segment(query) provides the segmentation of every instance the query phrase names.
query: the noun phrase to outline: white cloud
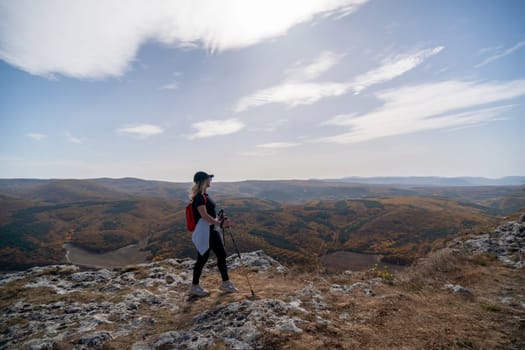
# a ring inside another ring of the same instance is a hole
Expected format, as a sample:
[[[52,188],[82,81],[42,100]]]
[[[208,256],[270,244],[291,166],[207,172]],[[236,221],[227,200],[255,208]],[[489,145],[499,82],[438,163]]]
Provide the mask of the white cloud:
[[[171,74],[175,77],[171,82],[170,82],[159,87],[159,90],[176,90],[180,88],[180,81],[177,79],[183,74],[180,72],[176,71]]]
[[[492,52],[501,50],[504,46],[502,45],[497,45],[499,46],[491,47],[486,47],[481,49],[476,53],[479,55],[484,55]]]
[[[26,136],[34,140],[39,141],[43,140],[43,139],[47,138],[47,136],[46,134],[36,133],[27,133]]]
[[[166,84],[160,87],[159,89],[162,90],[174,90],[179,89],[179,83],[177,82],[171,82],[173,83]]]
[[[81,143],[85,142],[85,139],[83,138],[79,138],[74,136],[69,132],[67,130],[65,134],[67,139],[70,143],[82,144]]]
[[[47,76],[57,73],[78,78],[102,78],[122,75],[129,67],[141,45],[150,40],[182,47],[201,47],[213,52],[249,46],[283,35],[295,25],[310,21],[317,15],[346,16],[354,11],[367,0],[305,0],[298,2],[274,0],[252,1],[225,0],[221,1],[207,0],[156,1],[128,0],[84,1],[56,0],[40,1],[19,0],[0,2],[0,59],[33,74]]]
[[[269,143],[261,144],[257,145],[257,147],[262,148],[277,149],[284,148],[288,148],[295,147],[301,145],[300,143],[290,142],[272,142],[274,143]]]
[[[370,86],[394,79],[415,68],[425,60],[430,57],[442,51],[444,47],[440,46],[435,48],[422,50],[414,53],[401,55],[384,60],[379,68],[370,71],[355,78],[351,84],[355,93],[359,93]]]
[[[164,130],[160,127],[155,125],[147,124],[140,124],[133,126],[129,126],[117,129],[117,133],[131,134],[136,136],[140,138],[144,138],[162,133]]]
[[[295,67],[288,69],[286,73],[287,77],[286,81],[307,81],[315,79],[323,73],[327,71],[340,62],[345,55],[343,54],[337,54],[330,51],[323,51],[320,55],[314,62],[305,66],[298,63]]]
[[[276,153],[276,151],[272,149],[266,149],[268,148],[264,149],[259,149],[248,151],[242,151],[237,153],[238,155],[248,157],[264,157],[272,155]]]
[[[411,86],[379,92],[376,97],[384,102],[383,106],[373,112],[361,115],[339,115],[323,123],[349,127],[350,131],[346,133],[320,139],[321,142],[347,143],[355,143],[382,137],[412,133],[425,130],[439,129],[469,125],[476,125],[497,119],[501,114],[513,106],[488,106],[495,103],[500,103],[520,96],[525,95],[525,80],[517,80],[504,83],[488,83],[453,81],[448,81]]]
[[[235,133],[245,128],[245,124],[237,119],[227,119],[223,120],[207,120],[199,122],[192,124],[192,128],[198,130],[187,138],[191,139],[204,138],[215,136],[226,135],[230,134]]]
[[[248,96],[243,97],[234,108],[234,112],[238,113],[256,107],[272,103],[278,103],[285,104],[291,107],[307,104],[312,104],[325,97],[338,96],[347,92],[349,87],[348,84],[331,82],[320,83],[310,82],[301,83],[289,82],[284,83],[270,88],[260,90]]]
[[[479,68],[492,62],[502,58],[511,54],[523,47],[525,46],[525,41],[521,41],[516,44],[512,47],[503,51],[503,52],[493,55],[487,58],[480,63],[474,66],[475,68]]]
[[[351,90],[358,93],[371,86],[391,80],[413,69],[430,57],[440,52],[444,47],[438,47],[419,51],[409,54],[400,55],[384,60],[381,66],[356,77],[350,81],[341,83],[337,82],[315,82],[291,80],[285,80],[281,84],[268,88],[259,90],[249,95],[242,97],[236,104],[233,110],[237,113],[256,107],[272,103],[284,104],[293,107],[299,105],[312,104],[323,98],[342,95]],[[301,69],[296,68],[289,70],[293,78],[313,79],[339,62],[343,55],[337,55],[326,51],[312,64]]]

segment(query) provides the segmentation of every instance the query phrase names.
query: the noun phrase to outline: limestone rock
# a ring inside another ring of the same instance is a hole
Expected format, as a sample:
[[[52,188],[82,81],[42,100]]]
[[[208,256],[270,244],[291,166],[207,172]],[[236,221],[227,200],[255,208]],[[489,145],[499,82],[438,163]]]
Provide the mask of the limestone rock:
[[[309,283],[309,284],[297,292],[296,294],[298,297],[307,298],[311,297],[311,304],[316,311],[324,310],[328,307],[324,299],[323,293],[321,291],[314,287],[313,283]]]
[[[332,284],[330,288],[330,292],[335,293],[351,293],[356,290],[361,289],[366,296],[375,296],[375,292],[371,289],[371,285],[370,283],[362,282],[357,282],[351,285],[344,285]]]
[[[450,284],[446,284],[444,287],[448,290],[452,291],[453,293],[460,294],[464,296],[472,296],[473,294],[471,290],[467,288],[463,287],[459,285]]]
[[[227,262],[228,266],[231,270],[242,267],[248,267],[253,270],[260,271],[265,271],[273,268],[280,273],[286,273],[287,269],[273,258],[269,256],[261,250],[247,253],[241,253],[241,257],[242,263],[241,262],[236,254],[232,255],[227,258]]]
[[[525,222],[510,221],[501,225],[490,233],[481,235],[472,239],[468,240],[463,244],[473,253],[490,253],[496,255],[498,259],[508,266],[515,268],[521,268],[525,267]]]
[[[94,348],[101,347],[103,343],[104,343],[112,338],[110,333],[106,331],[102,331],[87,335],[86,335],[81,338],[79,342],[80,345],[84,345],[88,348]]]
[[[289,333],[299,333],[303,331],[295,324],[303,320],[288,316],[288,311],[293,307],[283,301],[272,299],[262,299],[264,300],[234,302],[197,315],[193,319],[193,326],[187,331],[172,331],[161,334],[152,343],[152,349],[170,348],[179,349],[206,349],[212,346],[218,339],[222,339],[229,348],[236,349],[253,349],[257,347],[257,341],[261,334],[261,330]],[[144,348],[143,344],[139,345]]]

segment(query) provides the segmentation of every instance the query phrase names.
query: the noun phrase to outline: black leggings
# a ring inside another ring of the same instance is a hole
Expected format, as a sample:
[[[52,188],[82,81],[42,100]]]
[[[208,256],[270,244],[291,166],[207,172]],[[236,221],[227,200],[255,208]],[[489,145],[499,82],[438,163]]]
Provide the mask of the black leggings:
[[[216,256],[217,260],[218,268],[221,274],[222,280],[225,281],[229,280],[227,269],[226,260],[226,252],[222,241],[219,232],[215,231],[213,226],[210,226],[209,243],[210,249],[207,250],[204,255],[198,254],[197,260],[194,267],[193,274],[193,284],[195,285],[199,284],[199,281],[203,268],[207,261],[209,257],[210,250],[212,250]]]

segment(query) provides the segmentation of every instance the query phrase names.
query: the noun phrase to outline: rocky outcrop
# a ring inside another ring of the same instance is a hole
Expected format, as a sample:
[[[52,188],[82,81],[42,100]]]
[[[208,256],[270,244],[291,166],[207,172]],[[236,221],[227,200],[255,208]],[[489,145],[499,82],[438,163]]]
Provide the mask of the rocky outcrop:
[[[261,329],[270,332],[274,331],[296,333],[303,332],[295,323],[306,322],[298,317],[292,317],[288,315],[293,306],[280,300],[270,299],[262,299],[264,300],[234,302],[200,314],[193,318],[193,325],[190,329],[181,331],[172,331],[161,334],[151,343],[142,342],[134,344],[134,349],[206,349],[214,344],[220,338],[229,349],[248,350],[258,348],[257,340],[261,337]]]
[[[464,242],[465,247],[474,253],[490,253],[495,255],[501,261],[508,266],[515,268],[521,268],[525,267],[525,214],[522,214],[519,221],[511,221],[503,224],[498,227],[492,232],[480,235],[475,238],[468,240]]]
[[[179,313],[186,302],[185,292],[190,284],[194,259],[169,259],[159,262],[131,266],[127,268],[80,271],[78,267],[71,265],[57,265],[33,268],[26,271],[0,276],[0,293],[8,293],[16,286],[28,295],[2,310],[0,321],[3,326],[0,335],[0,349],[53,349],[61,341],[73,342],[73,349],[101,348],[106,341],[126,336],[146,326],[155,324],[157,310],[171,314]],[[288,316],[289,310],[301,310],[295,304],[273,299],[263,299],[255,301],[233,302],[194,317],[192,326],[188,329],[166,332],[149,342],[139,342],[134,345],[134,349],[157,349],[172,348],[205,349],[219,337],[233,349],[252,349],[260,335],[260,327],[288,332],[301,332],[295,323],[301,320]],[[243,267],[252,271],[285,274],[287,269],[262,251],[242,254],[240,262],[237,255],[229,256],[228,264],[231,271]],[[212,260],[204,271],[204,276],[215,272],[215,264]]]

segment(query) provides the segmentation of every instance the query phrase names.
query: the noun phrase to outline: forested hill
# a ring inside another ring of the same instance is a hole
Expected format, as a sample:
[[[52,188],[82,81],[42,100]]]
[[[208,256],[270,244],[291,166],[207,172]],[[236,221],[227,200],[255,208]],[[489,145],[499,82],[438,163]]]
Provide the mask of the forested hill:
[[[210,191],[219,204],[233,220],[240,248],[245,251],[263,249],[282,261],[310,266],[318,264],[322,256],[331,252],[344,251],[382,255],[385,261],[409,263],[429,250],[435,240],[449,237],[461,231],[488,227],[498,220],[498,216],[507,215],[525,207],[525,187],[505,186],[408,188],[308,181],[214,183]],[[95,180],[0,180],[0,263],[4,269],[15,269],[63,262],[65,255],[64,244],[69,243],[95,253],[103,253],[141,242],[148,241],[143,249],[150,252],[149,259],[193,256],[194,249],[185,227],[184,207],[187,203],[188,184],[149,181],[134,179],[99,179]]]

